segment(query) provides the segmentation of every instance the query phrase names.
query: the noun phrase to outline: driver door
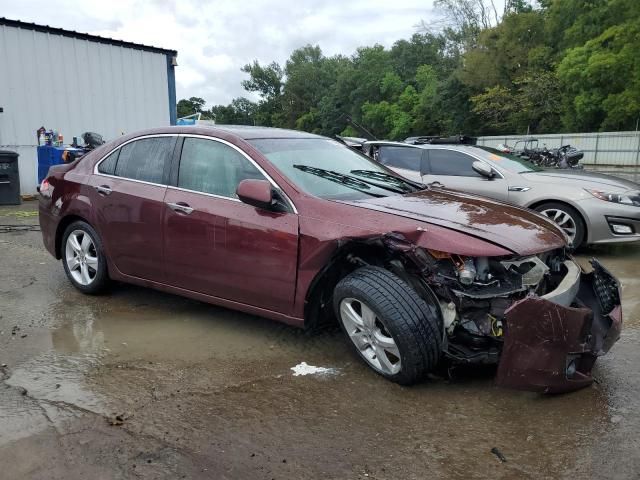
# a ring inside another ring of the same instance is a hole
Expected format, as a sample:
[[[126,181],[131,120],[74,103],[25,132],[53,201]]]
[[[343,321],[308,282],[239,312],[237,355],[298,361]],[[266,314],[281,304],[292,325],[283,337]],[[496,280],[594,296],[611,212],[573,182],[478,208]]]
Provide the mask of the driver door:
[[[298,239],[298,216],[292,212],[274,212],[260,209],[241,202],[236,195],[237,185],[244,179],[267,179],[249,158],[234,146],[212,138],[186,137],[182,146],[179,163],[165,195],[164,240],[164,266],[168,283],[173,286],[286,314],[293,308],[297,267]]]
[[[489,179],[481,175],[473,170],[472,165],[475,161],[482,161],[468,154],[454,150],[442,148],[425,149],[428,154],[428,159],[425,163],[426,169],[422,174],[422,183],[431,184],[445,188],[489,197],[508,202],[508,186],[506,181],[497,171],[495,178]]]

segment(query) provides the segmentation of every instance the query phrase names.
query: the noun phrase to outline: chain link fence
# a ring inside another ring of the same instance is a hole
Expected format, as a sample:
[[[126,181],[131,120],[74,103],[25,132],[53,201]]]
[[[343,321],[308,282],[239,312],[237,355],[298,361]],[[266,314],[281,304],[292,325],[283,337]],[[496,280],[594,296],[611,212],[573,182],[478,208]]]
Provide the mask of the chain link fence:
[[[491,147],[495,147],[500,144],[506,144],[513,147],[516,142],[529,138],[537,138],[539,147],[555,148],[569,144],[583,151],[585,156],[580,162],[589,170],[594,170],[619,176],[636,182],[640,182],[640,132],[635,130],[630,132],[611,132],[533,135],[486,136],[478,138],[478,144]]]

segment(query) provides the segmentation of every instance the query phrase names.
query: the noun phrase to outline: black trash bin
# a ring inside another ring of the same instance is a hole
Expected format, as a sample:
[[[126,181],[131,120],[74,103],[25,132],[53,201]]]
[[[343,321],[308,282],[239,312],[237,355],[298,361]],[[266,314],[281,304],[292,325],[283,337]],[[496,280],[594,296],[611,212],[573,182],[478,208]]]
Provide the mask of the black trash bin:
[[[20,190],[20,183],[18,163],[19,153],[12,151],[0,150],[0,205],[18,205],[21,203]]]

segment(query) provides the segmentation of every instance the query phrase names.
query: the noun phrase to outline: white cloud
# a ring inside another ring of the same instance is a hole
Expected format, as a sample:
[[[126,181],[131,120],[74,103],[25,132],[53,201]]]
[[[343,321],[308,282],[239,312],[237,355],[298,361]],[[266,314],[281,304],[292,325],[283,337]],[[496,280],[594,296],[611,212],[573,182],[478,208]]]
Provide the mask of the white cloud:
[[[202,96],[209,105],[228,102],[236,96],[251,96],[241,88],[241,81],[247,77],[240,70],[242,66],[256,59],[263,63],[274,61],[284,64],[291,51],[306,44],[319,44],[326,55],[342,54],[351,55],[357,47],[376,43],[389,46],[395,41],[413,35],[420,20],[427,20],[432,16],[431,1],[419,0],[351,0],[347,2],[338,0],[251,0],[240,2],[236,0],[138,0],[130,1],[116,0],[106,3],[102,0],[57,0],[54,5],[43,0],[0,0],[0,10],[5,17],[178,50],[178,65],[176,71],[177,97],[182,98],[192,96]]]

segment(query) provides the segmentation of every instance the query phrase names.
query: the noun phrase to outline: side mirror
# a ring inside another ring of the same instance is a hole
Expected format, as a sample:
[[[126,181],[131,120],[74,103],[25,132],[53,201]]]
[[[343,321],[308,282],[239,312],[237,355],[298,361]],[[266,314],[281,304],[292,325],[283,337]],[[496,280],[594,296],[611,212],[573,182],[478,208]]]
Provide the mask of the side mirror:
[[[271,184],[267,180],[251,179],[245,179],[240,182],[237,188],[236,193],[239,199],[244,203],[263,209],[271,209],[273,197]]]
[[[494,170],[490,166],[483,162],[479,161],[475,161],[472,165],[473,170],[480,175],[488,179],[492,179],[495,175]]]

